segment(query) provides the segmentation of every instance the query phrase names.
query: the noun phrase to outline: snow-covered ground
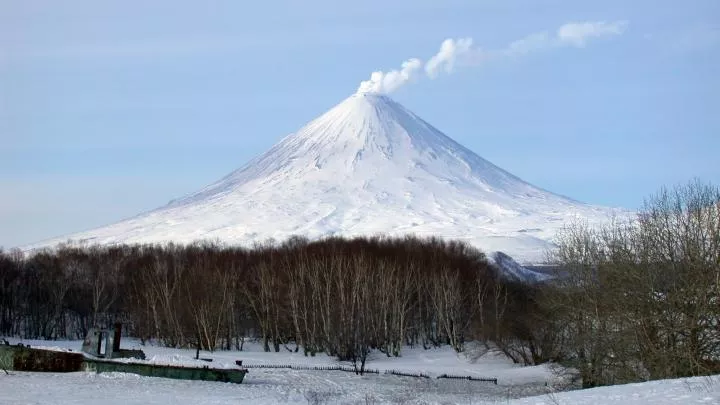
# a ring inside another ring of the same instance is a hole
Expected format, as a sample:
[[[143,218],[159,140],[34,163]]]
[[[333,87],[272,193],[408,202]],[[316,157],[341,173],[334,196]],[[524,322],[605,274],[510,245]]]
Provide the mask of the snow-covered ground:
[[[372,357],[367,367],[382,370],[391,369],[425,373],[435,376],[445,373],[498,378],[498,384],[472,381],[402,377],[384,374],[359,376],[341,371],[303,371],[284,369],[250,369],[243,384],[177,380],[149,377],[120,373],[34,373],[22,372],[0,373],[0,404],[85,404],[101,402],[106,405],[145,404],[286,404],[492,404],[530,405],[577,404],[589,405],[612,404],[720,404],[720,377],[668,380],[576,391],[554,393],[553,386],[560,382],[546,366],[520,367],[498,355],[487,355],[474,360],[446,348],[427,350],[406,348],[401,358],[388,358],[383,355]],[[335,365],[337,361],[327,356],[305,357],[301,354],[286,352],[264,354],[256,344],[248,343],[243,352],[202,352],[201,357],[213,358],[213,366],[230,365],[238,358],[249,364]],[[123,347],[142,347],[151,362],[193,364],[193,351],[139,345],[132,341],[123,341]],[[34,347],[79,350],[81,342],[22,341]],[[13,344],[19,341],[10,339]]]
[[[523,390],[503,387],[492,389],[467,382],[420,380],[397,377],[355,377],[345,373],[327,374],[316,372],[279,371],[274,372],[264,371],[248,377],[248,382],[240,385],[205,382],[193,382],[147,377],[118,373],[101,374],[85,373],[14,373],[10,375],[0,375],[0,405],[59,405],[100,403],[107,405],[233,404],[359,404],[479,404],[536,405],[600,405],[611,404],[638,405],[643,404],[662,405],[719,404],[720,400],[720,379],[695,378],[659,381],[557,393],[550,393],[515,399]]]
[[[587,205],[536,187],[500,168],[459,144],[399,104],[384,96],[368,94],[354,94],[236,171],[203,189],[155,210],[109,226],[25,246],[26,250],[56,245],[69,239],[94,244],[177,242],[185,243],[206,239],[247,246],[273,238],[281,242],[294,234],[315,238],[331,235],[355,236],[375,234],[433,236],[464,240],[487,252],[502,251],[522,263],[543,262],[557,230],[569,222],[579,219],[595,224],[607,222],[612,215],[630,215],[627,211]]]
[[[533,384],[542,385],[553,382],[556,378],[546,366],[522,367],[513,363],[502,354],[490,353],[480,356],[481,351],[473,349],[470,344],[466,354],[456,354],[449,346],[429,349],[405,347],[401,357],[390,357],[378,352],[372,353],[367,363],[366,368],[382,371],[391,370],[424,373],[433,377],[443,374],[459,375],[486,378],[497,378],[499,385]],[[211,366],[219,368],[235,367],[235,360],[242,360],[245,365],[335,366],[340,365],[352,367],[350,362],[338,362],[335,358],[322,353],[312,356],[305,356],[300,352],[289,351],[296,346],[281,347],[281,352],[263,352],[260,344],[253,342],[246,342],[242,351],[232,351],[200,352],[200,357],[213,359]],[[140,344],[138,340],[123,338],[121,348],[143,350],[149,363],[205,366],[209,364],[201,360],[195,360],[195,351]],[[23,340],[7,338],[10,344],[22,343],[31,347],[55,350],[71,350],[79,352],[83,341],[61,341]],[[260,369],[252,368],[249,376]]]

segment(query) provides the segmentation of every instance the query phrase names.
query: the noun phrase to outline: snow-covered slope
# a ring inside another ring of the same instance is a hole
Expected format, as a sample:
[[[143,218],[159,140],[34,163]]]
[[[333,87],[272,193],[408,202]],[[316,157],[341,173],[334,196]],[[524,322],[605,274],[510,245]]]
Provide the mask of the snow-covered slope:
[[[533,284],[553,279],[554,275],[533,270],[533,269],[525,267],[503,252],[498,251],[492,253],[487,256],[490,264],[500,270],[498,273],[506,279],[510,281],[524,282]]]
[[[173,201],[166,206],[109,226],[44,242],[27,248],[52,245],[70,239],[89,243],[186,242],[203,239],[219,240],[226,243],[247,244],[272,238],[281,240],[293,235],[304,235],[313,238],[334,234],[359,235],[378,233],[432,235],[466,240],[485,251],[504,251],[520,262],[540,262],[557,229],[572,218],[583,218],[592,223],[606,221],[613,209],[591,206],[539,189],[485,160],[448,137],[399,104],[385,96],[373,94],[354,94],[241,168],[198,192]]]

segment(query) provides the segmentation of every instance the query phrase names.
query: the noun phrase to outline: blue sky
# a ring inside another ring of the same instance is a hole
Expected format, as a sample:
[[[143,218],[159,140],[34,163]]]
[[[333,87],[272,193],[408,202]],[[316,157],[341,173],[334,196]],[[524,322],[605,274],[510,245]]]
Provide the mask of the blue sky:
[[[473,151],[535,185],[590,203],[635,208],[660,186],[684,183],[694,177],[720,185],[720,3],[716,0],[551,0],[335,1],[189,2],[167,1],[0,1],[0,246],[10,247],[108,224],[156,207],[218,179],[354,92],[376,70],[396,69],[408,57],[431,58],[446,38],[470,37],[483,49],[498,50],[531,34],[546,31],[553,35],[562,24],[586,21],[625,21],[623,34],[590,39],[584,47],[556,47],[455,69],[451,75],[420,79],[393,92],[392,97]]]

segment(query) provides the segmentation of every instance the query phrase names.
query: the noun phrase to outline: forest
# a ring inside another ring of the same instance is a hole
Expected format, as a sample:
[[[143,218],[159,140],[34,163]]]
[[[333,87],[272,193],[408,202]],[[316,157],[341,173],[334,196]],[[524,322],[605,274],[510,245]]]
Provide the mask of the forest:
[[[66,245],[36,252],[0,251],[0,335],[32,339],[82,339],[89,328],[125,322],[127,333],[147,343],[212,350],[241,350],[247,338],[260,340],[266,351],[300,351],[309,357],[321,352],[353,363],[361,373],[370,352],[401,357],[403,346],[435,347],[449,344],[457,352],[467,351],[467,341],[478,341],[485,350],[499,350],[520,364],[556,363],[576,371],[585,387],[662,378],[720,373],[720,188],[697,181],[671,189],[663,189],[648,199],[633,220],[617,220],[602,228],[592,228],[580,222],[569,224],[557,238],[557,249],[549,253],[549,263],[559,270],[551,281],[531,284],[510,280],[476,248],[463,242],[433,238],[375,236],[351,238],[331,237],[313,241],[298,237],[244,248],[213,243],[98,246]]]

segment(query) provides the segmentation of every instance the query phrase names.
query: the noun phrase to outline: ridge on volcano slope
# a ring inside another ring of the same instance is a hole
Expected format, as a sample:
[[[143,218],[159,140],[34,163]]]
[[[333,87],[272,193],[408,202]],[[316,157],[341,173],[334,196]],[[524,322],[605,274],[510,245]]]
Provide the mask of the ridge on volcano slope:
[[[292,235],[303,235],[312,239],[330,235],[352,236],[377,234],[431,236],[465,240],[486,252],[502,251],[521,262],[541,262],[558,229],[571,220],[580,218],[591,223],[604,222],[622,210],[587,205],[536,187],[485,160],[456,142],[387,96],[359,92],[351,96],[245,165],[215,183],[160,208],[108,226],[40,243],[28,248],[52,245],[69,240],[97,244],[161,242],[171,241],[185,243],[203,239],[219,240],[224,243],[247,245],[268,239],[283,240]]]

